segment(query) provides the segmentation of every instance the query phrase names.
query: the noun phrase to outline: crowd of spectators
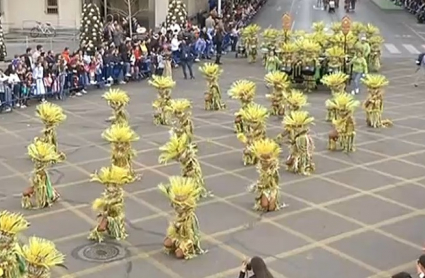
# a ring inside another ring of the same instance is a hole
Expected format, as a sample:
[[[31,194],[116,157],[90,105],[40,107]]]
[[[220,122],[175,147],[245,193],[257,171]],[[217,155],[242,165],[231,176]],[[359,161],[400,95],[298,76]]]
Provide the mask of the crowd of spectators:
[[[9,112],[17,108],[26,108],[33,99],[42,103],[48,98],[63,100],[67,97],[76,97],[83,96],[92,88],[101,88],[119,84],[146,79],[153,74],[158,75],[165,74],[166,59],[170,56],[172,67],[182,66],[183,76],[193,78],[192,64],[203,59],[211,59],[215,55],[215,62],[221,64],[220,56],[227,51],[235,50],[239,34],[238,30],[248,23],[266,0],[235,0],[235,7],[224,4],[222,16],[219,15],[214,7],[207,15],[199,13],[196,17],[196,26],[193,20],[188,20],[187,26],[172,25],[167,29],[164,25],[158,32],[150,31],[131,37],[125,24],[113,21],[105,25],[104,45],[98,47],[95,53],[89,53],[82,48],[72,51],[67,47],[60,53],[55,53],[51,50],[45,51],[42,45],[37,45],[35,49],[28,48],[24,54],[15,56],[8,66],[6,70],[0,70],[0,112]]]

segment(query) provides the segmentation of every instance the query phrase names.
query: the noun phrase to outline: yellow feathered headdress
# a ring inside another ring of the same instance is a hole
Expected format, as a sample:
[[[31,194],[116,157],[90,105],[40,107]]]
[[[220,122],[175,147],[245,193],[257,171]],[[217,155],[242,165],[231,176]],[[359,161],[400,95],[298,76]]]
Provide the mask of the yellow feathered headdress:
[[[292,112],[284,117],[283,124],[284,124],[286,128],[302,128],[307,126],[313,123],[315,117],[311,117],[307,111],[292,111]]]
[[[159,148],[160,152],[159,161],[160,164],[165,164],[174,159],[178,158],[181,154],[187,150],[187,149],[192,147],[189,142],[189,137],[185,134],[183,134],[179,136],[175,134],[173,134],[170,138],[169,142],[166,143],[166,144]]]
[[[1,211],[0,214],[0,233],[8,235],[15,235],[27,229],[30,225],[30,223],[24,219],[23,215],[21,214],[16,213],[12,213],[8,211]]]
[[[195,208],[198,200],[201,189],[197,184],[192,178],[186,178],[179,176],[173,176],[169,178],[169,184],[160,184],[158,187],[161,192],[168,197],[171,203],[179,205],[193,209]]]
[[[31,267],[40,268],[48,270],[56,266],[66,267],[63,264],[65,260],[65,256],[57,250],[54,243],[48,240],[40,238],[35,237],[31,237],[28,244],[23,246],[22,251],[24,257],[27,262],[30,266],[28,270],[31,274]]]
[[[124,106],[128,105],[130,99],[127,93],[124,91],[120,89],[110,89],[110,90],[102,95],[102,99],[103,98],[109,103],[117,105]]]
[[[48,102],[47,102],[37,105],[36,110],[36,114],[44,124],[49,125],[57,125],[61,123],[66,120],[66,115],[65,115],[63,110],[59,105]]]
[[[106,186],[112,185],[117,186],[122,186],[129,183],[133,182],[135,178],[131,175],[128,169],[119,167],[113,165],[109,167],[102,167],[99,172],[95,172],[95,173],[91,175],[91,179],[90,181],[94,182],[98,182]]]
[[[137,141],[141,138],[131,129],[131,127],[127,125],[118,124],[114,124],[102,133],[102,138],[112,143],[128,143],[136,141]]]
[[[281,149],[277,143],[273,140],[268,138],[265,139],[257,140],[250,146],[250,150],[258,159],[263,160],[278,159],[281,152]]]

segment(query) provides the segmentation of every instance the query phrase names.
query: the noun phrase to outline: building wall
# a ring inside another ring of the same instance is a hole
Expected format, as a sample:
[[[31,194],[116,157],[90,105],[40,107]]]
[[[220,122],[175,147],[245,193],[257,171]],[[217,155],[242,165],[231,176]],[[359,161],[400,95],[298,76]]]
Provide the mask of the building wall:
[[[52,23],[52,25],[64,28],[79,28],[82,7],[81,0],[58,0],[58,14],[46,14],[46,0],[7,0],[2,2],[4,14],[3,19],[5,25],[11,28],[31,28],[35,25],[35,21],[48,22]]]

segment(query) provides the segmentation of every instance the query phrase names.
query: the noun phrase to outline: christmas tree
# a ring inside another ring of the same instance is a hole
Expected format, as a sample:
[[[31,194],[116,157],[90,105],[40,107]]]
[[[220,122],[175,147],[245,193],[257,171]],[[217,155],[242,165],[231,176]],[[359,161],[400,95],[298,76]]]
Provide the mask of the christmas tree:
[[[0,20],[0,61],[4,61],[6,59],[7,53],[6,47],[4,39],[4,34],[2,25]]]
[[[90,3],[88,4],[84,4],[83,9],[81,21],[80,44],[80,48],[86,50],[90,54],[94,54],[96,48],[102,45],[103,30],[103,26],[100,15],[100,9],[94,4]]]
[[[168,7],[168,12],[166,18],[166,22],[167,28],[171,28],[173,24],[178,24],[182,30],[183,29],[184,29],[186,25],[187,15],[187,11],[186,6],[182,1],[178,0],[170,0]]]

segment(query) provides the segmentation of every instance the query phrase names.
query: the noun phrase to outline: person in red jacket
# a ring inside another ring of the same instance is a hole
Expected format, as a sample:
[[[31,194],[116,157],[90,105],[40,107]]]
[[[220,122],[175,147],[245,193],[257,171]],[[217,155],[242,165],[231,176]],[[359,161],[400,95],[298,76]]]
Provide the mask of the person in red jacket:
[[[69,64],[71,59],[70,58],[69,48],[67,46],[61,54],[64,59],[65,60],[67,64]]]

